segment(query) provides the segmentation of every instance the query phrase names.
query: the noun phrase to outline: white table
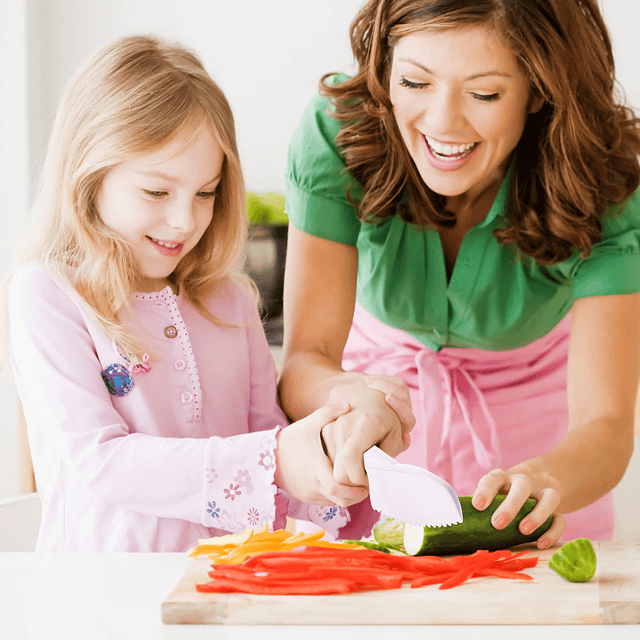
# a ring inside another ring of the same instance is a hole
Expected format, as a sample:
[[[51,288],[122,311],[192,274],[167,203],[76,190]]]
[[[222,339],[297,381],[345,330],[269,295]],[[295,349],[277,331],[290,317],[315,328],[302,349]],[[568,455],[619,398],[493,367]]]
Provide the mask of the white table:
[[[468,640],[471,634],[474,640],[541,640],[551,640],[578,637],[585,640],[637,640],[640,636],[640,625],[515,627],[501,626],[478,626],[471,629],[465,626],[401,627],[340,626],[330,627],[273,626],[269,627],[229,626],[162,625],[160,605],[192,562],[185,554],[101,554],[97,553],[65,554],[0,553],[0,638],[8,640],[42,640],[46,638],[64,638],[68,640],[114,640],[197,639],[201,638],[279,640],[326,640],[329,632],[332,640],[402,640],[427,638],[431,640]]]

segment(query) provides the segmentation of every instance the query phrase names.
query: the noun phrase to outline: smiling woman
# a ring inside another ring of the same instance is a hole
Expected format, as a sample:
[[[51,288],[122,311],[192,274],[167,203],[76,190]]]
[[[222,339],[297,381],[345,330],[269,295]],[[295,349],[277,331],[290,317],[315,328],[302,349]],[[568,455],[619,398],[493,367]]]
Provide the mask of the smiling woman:
[[[499,492],[507,496],[492,518],[492,526],[502,530],[531,496],[538,504],[519,526],[522,532],[534,531],[552,514],[554,524],[537,543],[542,549],[564,536],[609,540],[614,526],[610,491],[622,479],[633,449],[633,427],[640,358],[640,124],[631,110],[617,98],[612,45],[596,0],[369,0],[351,25],[351,44],[358,68],[354,76],[327,74],[290,143],[287,177],[287,211],[290,223],[284,300],[284,357],[279,396],[288,415],[298,419],[326,400],[349,403],[353,410],[322,430],[337,480],[352,485],[366,485],[361,455],[373,443],[405,462],[421,465],[445,479],[461,495],[472,495],[475,508],[484,509]],[[377,515],[361,504],[342,533],[349,538],[368,531]],[[394,400],[384,385],[400,382],[404,393]]]

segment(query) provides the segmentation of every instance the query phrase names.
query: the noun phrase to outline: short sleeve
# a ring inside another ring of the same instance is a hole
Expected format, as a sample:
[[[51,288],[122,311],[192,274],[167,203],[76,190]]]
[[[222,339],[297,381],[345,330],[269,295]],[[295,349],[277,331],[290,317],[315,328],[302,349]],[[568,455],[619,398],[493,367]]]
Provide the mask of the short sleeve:
[[[286,212],[291,223],[297,228],[307,233],[344,244],[355,245],[359,234],[360,224],[354,207],[349,201],[347,194],[354,200],[361,200],[361,187],[347,171],[340,150],[334,141],[341,128],[341,123],[330,115],[331,104],[327,98],[317,95],[306,109],[289,145],[286,174]],[[334,76],[334,82],[346,76]]]
[[[624,202],[611,207],[602,217],[603,239],[593,247],[592,253],[587,259],[576,259],[572,283],[574,298],[608,295],[630,294],[640,292],[640,191],[637,191]]]

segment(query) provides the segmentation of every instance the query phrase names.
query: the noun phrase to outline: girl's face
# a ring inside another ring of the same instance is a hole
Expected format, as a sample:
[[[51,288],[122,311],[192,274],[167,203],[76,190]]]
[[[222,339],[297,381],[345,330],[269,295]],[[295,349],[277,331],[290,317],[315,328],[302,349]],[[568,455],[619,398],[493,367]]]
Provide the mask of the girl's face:
[[[479,26],[459,29],[416,33],[402,37],[394,47],[390,85],[390,95],[397,123],[405,144],[425,184],[436,193],[450,197],[467,194],[472,198],[502,179],[506,171],[510,155],[520,139],[529,113],[536,111],[543,105],[539,99],[529,109],[530,86],[514,55],[494,32]]]
[[[167,277],[174,271],[181,259],[195,247],[212,220],[215,198],[215,190],[221,178],[224,155],[209,125],[204,124],[195,132],[190,128],[185,128],[166,144],[151,152],[139,155],[114,167],[106,175],[96,196],[99,215],[105,224],[130,244],[141,276],[143,291],[158,291],[168,285]]]

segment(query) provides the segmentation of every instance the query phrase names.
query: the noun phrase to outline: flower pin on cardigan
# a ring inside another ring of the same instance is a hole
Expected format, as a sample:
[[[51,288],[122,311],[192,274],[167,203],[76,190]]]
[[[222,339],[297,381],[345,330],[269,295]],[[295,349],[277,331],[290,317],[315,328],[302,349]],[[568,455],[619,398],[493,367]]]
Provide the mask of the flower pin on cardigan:
[[[134,382],[128,369],[123,365],[119,363],[115,363],[110,365],[105,369],[101,373],[102,378],[105,383],[110,394],[121,397],[127,395],[134,385]]]
[[[131,368],[131,372],[134,374],[148,373],[151,369],[150,360],[149,354],[145,353],[142,358],[142,362],[135,365]]]

